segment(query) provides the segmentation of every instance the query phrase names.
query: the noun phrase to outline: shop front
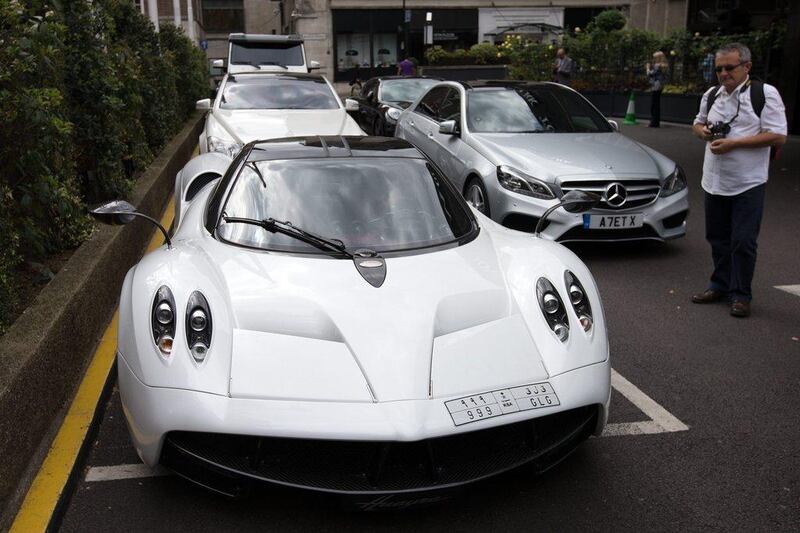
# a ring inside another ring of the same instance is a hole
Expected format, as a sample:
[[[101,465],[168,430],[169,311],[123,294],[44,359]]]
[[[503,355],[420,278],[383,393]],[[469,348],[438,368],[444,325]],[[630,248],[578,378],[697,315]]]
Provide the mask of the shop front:
[[[448,50],[467,49],[478,42],[478,9],[452,9],[444,10],[428,9],[400,10],[362,10],[340,9],[333,11],[334,54],[335,60],[334,81],[352,81],[357,78],[363,80],[376,76],[394,75],[397,71],[397,63],[407,56],[415,58],[419,64],[424,64],[424,51],[429,46],[423,42],[426,25],[432,25],[433,45],[439,45]],[[408,34],[408,44],[404,41]]]

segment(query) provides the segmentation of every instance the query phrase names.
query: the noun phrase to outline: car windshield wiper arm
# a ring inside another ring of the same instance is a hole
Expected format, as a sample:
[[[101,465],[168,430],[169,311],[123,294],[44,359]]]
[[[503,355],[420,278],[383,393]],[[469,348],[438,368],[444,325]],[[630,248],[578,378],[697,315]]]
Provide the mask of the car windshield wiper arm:
[[[273,61],[261,61],[263,62],[259,62],[256,66],[266,65],[271,66],[276,66],[284,68],[285,70],[289,70],[287,66]]]
[[[333,251],[344,255],[353,260],[354,255],[347,250],[343,242],[338,239],[331,239],[320,236],[297,227],[288,221],[278,221],[272,218],[261,220],[246,218],[223,216],[225,222],[232,223],[241,223],[259,226],[270,232],[283,234],[297,239],[324,250]]]

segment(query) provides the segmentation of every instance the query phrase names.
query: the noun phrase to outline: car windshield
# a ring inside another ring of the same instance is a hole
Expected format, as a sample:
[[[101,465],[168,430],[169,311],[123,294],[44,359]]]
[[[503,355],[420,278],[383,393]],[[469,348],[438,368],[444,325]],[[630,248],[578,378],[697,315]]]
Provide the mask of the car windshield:
[[[252,162],[243,166],[230,192],[224,208],[223,217],[239,217],[261,220],[270,218],[280,221],[289,221],[295,226],[329,239],[339,239],[349,251],[366,248],[379,252],[399,251],[441,245],[463,237],[472,231],[472,218],[452,188],[430,163],[421,159],[376,157],[349,157],[343,158],[299,159]],[[321,253],[318,248],[286,235],[268,231],[253,225],[225,222],[222,218],[216,233],[222,240],[253,248],[302,253]]]
[[[230,58],[231,64],[240,65],[251,65],[255,66],[266,65],[293,66],[300,66],[304,64],[301,44],[294,42],[271,42],[267,43],[261,42],[231,42]]]
[[[307,78],[298,78],[282,76],[257,76],[240,75],[229,77],[225,85],[220,104],[221,109],[339,109],[339,101],[328,85],[323,79]]]
[[[549,133],[604,132],[613,131],[606,119],[600,114],[579,94],[559,87],[542,86],[540,87],[523,87],[483,89],[468,91],[467,110],[467,122],[469,130],[476,133]]]
[[[438,82],[438,80],[412,78],[412,79],[385,80],[381,85],[379,99],[385,102],[411,102],[415,101],[417,97]]]

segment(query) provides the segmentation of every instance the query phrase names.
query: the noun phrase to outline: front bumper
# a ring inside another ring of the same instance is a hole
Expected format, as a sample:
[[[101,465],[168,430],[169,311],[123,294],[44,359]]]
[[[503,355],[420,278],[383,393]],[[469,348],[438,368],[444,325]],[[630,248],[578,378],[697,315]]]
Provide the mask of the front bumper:
[[[560,401],[560,406],[508,414],[455,428],[444,403],[448,398],[372,403],[291,401],[239,399],[188,390],[149,387],[137,379],[121,355],[117,354],[121,400],[133,441],[142,460],[151,467],[161,461],[193,480],[209,486],[213,483],[202,481],[212,475],[214,488],[230,494],[234,490],[219,489],[220,479],[245,478],[330,492],[357,493],[392,493],[436,490],[465,484],[533,461],[541,471],[558,461],[591,434],[599,434],[606,423],[610,398],[610,364],[608,360],[549,378]],[[364,454],[381,455],[385,446],[399,450],[399,460],[391,463],[403,474],[386,476],[382,485],[370,480],[373,461]],[[469,453],[464,443],[470,440],[477,443],[514,440],[515,444],[492,452],[491,460],[478,464],[475,457],[458,462],[459,454]],[[443,458],[429,461],[431,470],[414,474],[407,465],[430,452]],[[263,449],[264,445],[273,450],[306,450],[298,455],[238,453],[242,451]],[[519,434],[538,441],[536,446],[520,446]],[[295,465],[287,471],[274,465]],[[342,476],[342,468],[351,474]]]
[[[583,229],[583,214],[569,213],[562,209],[555,210],[548,218],[547,225],[541,233],[543,237],[561,242],[651,240],[664,241],[682,237],[686,232],[686,220],[689,208],[688,189],[684,190],[665,198],[659,197],[653,202],[645,206],[617,210],[595,209],[587,214],[608,215],[643,214],[643,228],[619,229]],[[492,199],[491,208],[492,218],[507,227],[522,231],[533,232],[539,219],[548,208],[556,204],[558,200],[540,200],[515,193],[498,186]]]

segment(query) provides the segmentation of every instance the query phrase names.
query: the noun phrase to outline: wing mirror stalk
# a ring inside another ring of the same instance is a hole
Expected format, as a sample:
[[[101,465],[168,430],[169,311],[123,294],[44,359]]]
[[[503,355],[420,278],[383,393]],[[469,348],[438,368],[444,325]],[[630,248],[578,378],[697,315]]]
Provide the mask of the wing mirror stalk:
[[[122,200],[115,200],[102,205],[88,211],[92,217],[102,223],[110,225],[123,225],[132,222],[136,217],[140,217],[149,221],[158,227],[164,235],[165,241],[170,250],[172,246],[171,240],[166,229],[156,220],[142,213],[137,212],[134,206],[127,202]]]
[[[443,134],[452,135],[460,135],[460,130],[457,121],[453,120],[447,120],[440,123],[439,128],[439,133]]]
[[[564,195],[559,203],[547,209],[537,223],[534,236],[539,237],[541,231],[544,227],[546,221],[549,215],[557,209],[563,207],[567,212],[574,213],[581,213],[589,210],[599,204],[602,199],[600,195],[593,193],[580,190],[572,190]]]

